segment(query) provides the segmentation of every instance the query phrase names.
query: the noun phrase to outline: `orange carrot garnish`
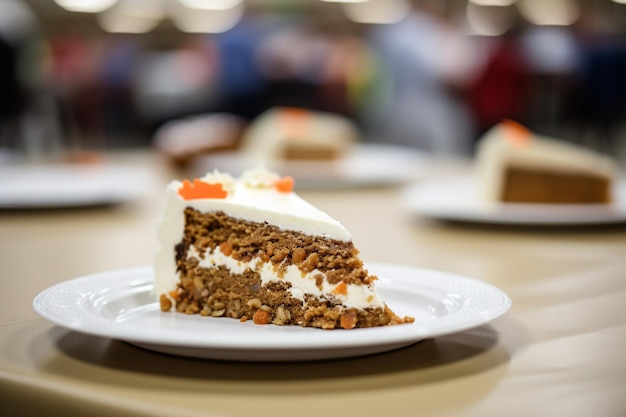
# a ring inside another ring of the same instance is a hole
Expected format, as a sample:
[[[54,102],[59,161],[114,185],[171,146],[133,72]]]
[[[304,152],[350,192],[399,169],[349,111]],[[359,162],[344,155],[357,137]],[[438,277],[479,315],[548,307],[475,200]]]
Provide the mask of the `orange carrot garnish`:
[[[269,324],[270,322],[271,317],[269,313],[263,310],[258,309],[260,310],[256,310],[253,314],[253,322],[256,324]]]
[[[501,122],[503,122],[506,128],[506,137],[514,144],[518,146],[525,146],[529,144],[531,139],[532,135],[529,129],[519,123],[509,119],[505,119]]]
[[[279,114],[281,127],[283,132],[287,139],[302,139],[306,134],[311,118],[311,111],[301,108],[283,108]]]
[[[357,326],[358,319],[357,314],[353,311],[348,311],[347,313],[343,314],[340,318],[340,325],[342,328],[347,330],[352,329]]]
[[[183,185],[178,191],[182,198],[186,200],[208,198],[214,198],[221,199],[226,197],[228,193],[224,189],[222,183],[209,184],[198,179],[194,179],[192,184],[189,180],[183,180]]]
[[[333,293],[338,294],[347,295],[347,287],[345,283],[345,282],[341,281],[333,290]]]
[[[293,178],[289,176],[285,176],[276,181],[275,186],[277,190],[281,192],[288,193],[292,191],[294,186],[295,182]]]

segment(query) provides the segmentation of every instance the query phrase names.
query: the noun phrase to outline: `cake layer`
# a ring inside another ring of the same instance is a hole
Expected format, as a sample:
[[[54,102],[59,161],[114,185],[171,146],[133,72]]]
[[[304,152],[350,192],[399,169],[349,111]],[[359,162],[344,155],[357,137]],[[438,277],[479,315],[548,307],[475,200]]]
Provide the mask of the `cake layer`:
[[[334,294],[334,298],[348,307],[383,307],[372,285],[376,278],[368,274],[358,256],[358,251],[351,242],[339,241],[316,236],[311,236],[298,232],[289,232],[264,223],[243,221],[229,216],[222,212],[202,213],[189,207],[185,211],[185,237],[178,247],[176,260],[178,270],[185,273],[185,263],[190,259],[196,259],[199,267],[208,268],[225,267],[234,274],[242,274],[247,270],[255,271],[261,278],[262,284],[276,281],[288,284],[291,295],[302,301],[305,294],[320,296],[324,294]]]
[[[198,314],[206,316],[235,318],[244,321],[250,319],[259,324],[294,325],[327,329],[342,328],[348,329],[362,327],[371,327],[389,324],[393,321],[402,322],[386,306],[361,309],[346,307],[334,297],[305,295],[303,301],[293,296],[289,282],[273,281],[264,283],[260,272],[247,269],[239,274],[233,272],[226,267],[206,268],[200,267],[196,259],[190,258],[183,263],[185,271],[181,276],[180,284],[173,297],[176,303],[175,311],[187,314]],[[172,307],[169,298],[161,296],[161,309],[167,311]]]
[[[504,184],[502,192],[502,201],[514,203],[582,204],[597,203],[610,203],[610,182],[606,177],[575,173],[565,173],[556,171],[540,170],[533,170],[525,168],[510,167],[506,170]]]
[[[180,279],[175,288],[171,288],[160,300],[162,310],[169,310],[174,306],[176,311],[191,314],[248,319],[252,318],[255,322],[285,325],[293,324],[327,329],[381,326],[402,320],[389,311],[374,290],[373,283],[376,278],[367,273],[352,242],[339,241],[317,236],[310,236],[300,232],[286,231],[265,223],[251,222],[231,217],[222,212],[202,212],[187,207],[184,212],[185,224],[183,239],[176,247],[176,264]]]

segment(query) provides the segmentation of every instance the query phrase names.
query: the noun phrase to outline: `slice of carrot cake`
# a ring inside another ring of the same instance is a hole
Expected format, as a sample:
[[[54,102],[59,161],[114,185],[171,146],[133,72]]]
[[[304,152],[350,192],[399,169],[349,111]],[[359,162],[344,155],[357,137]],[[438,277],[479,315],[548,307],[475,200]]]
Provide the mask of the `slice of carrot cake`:
[[[603,204],[612,202],[612,189],[616,174],[616,166],[611,158],[583,146],[535,134],[523,126],[513,121],[504,121],[488,131],[479,143],[477,154],[478,186],[481,199],[485,201],[512,203],[577,204]]]
[[[349,233],[340,223],[304,200],[292,191],[293,180],[262,169],[244,172],[238,180],[225,173],[214,172],[192,181],[173,181],[167,188],[166,208],[158,230],[159,246],[155,263],[155,290],[162,310],[216,317],[228,317],[244,321],[251,319],[258,324],[295,325],[325,329],[371,327],[412,322],[413,318],[397,316],[381,299],[374,288],[375,277],[366,270]]]
[[[266,111],[254,120],[248,127],[242,136],[241,145],[241,153],[253,161],[260,161],[264,163],[270,163],[283,161],[330,161],[339,159],[347,154],[350,149],[359,142],[360,136],[358,128],[354,122],[343,116],[336,114],[294,107],[275,107]]]

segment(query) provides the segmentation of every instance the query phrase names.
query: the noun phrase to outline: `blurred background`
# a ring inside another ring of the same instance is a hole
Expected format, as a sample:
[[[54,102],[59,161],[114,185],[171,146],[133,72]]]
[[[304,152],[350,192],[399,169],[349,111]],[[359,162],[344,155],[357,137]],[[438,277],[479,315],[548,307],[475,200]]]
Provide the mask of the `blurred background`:
[[[626,0],[371,0],[367,1],[267,0],[0,0],[0,148],[36,154],[56,149],[110,149],[152,146],[155,132],[169,121],[198,114],[228,113],[250,122],[272,106],[293,106],[338,113],[357,122],[364,141],[406,145],[437,155],[470,156],[477,137],[505,117],[520,121],[536,132],[582,143],[614,156],[623,155],[626,139]]]

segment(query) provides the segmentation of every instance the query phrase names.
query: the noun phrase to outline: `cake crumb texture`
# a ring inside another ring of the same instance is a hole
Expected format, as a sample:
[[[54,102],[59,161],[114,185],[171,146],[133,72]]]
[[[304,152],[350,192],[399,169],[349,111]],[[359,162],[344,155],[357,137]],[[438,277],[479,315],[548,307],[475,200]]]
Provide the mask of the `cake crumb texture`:
[[[282,230],[272,225],[233,218],[222,212],[211,212],[203,213],[188,207],[185,211],[185,228],[183,240],[174,250],[180,278],[177,289],[170,296],[177,312],[216,317],[227,317],[245,321],[251,319],[256,324],[295,325],[325,329],[371,327],[412,322],[413,318],[396,316],[387,306],[362,309],[347,307],[331,294],[319,298],[309,294],[304,294],[304,301],[291,295],[289,282],[273,281],[263,284],[259,272],[248,268],[239,275],[222,266],[208,268],[200,266],[196,258],[186,256],[192,245],[200,253],[218,248],[225,255],[244,262],[257,258],[274,265],[278,273],[291,265],[296,265],[304,272],[310,272],[317,269],[325,274],[329,283],[361,284],[370,285],[377,277],[368,274],[352,242],[328,239],[321,236],[311,236],[298,232]],[[161,309],[168,312],[171,307],[165,300],[161,296]],[[321,273],[316,279],[316,284],[320,287],[322,278]]]
[[[227,256],[239,261],[248,262],[256,257],[284,268],[290,265],[296,265],[304,272],[310,272],[316,269],[326,273],[329,283],[334,284],[342,281],[348,284],[368,284],[377,278],[368,274],[358,256],[359,252],[350,241],[342,241],[307,235],[296,231],[287,231],[265,223],[250,222],[230,217],[223,212],[202,213],[192,208],[186,208],[183,247],[177,250],[177,266],[181,268],[180,261],[185,259],[190,244],[194,245],[199,253],[203,253],[208,249],[213,250],[219,246]]]

